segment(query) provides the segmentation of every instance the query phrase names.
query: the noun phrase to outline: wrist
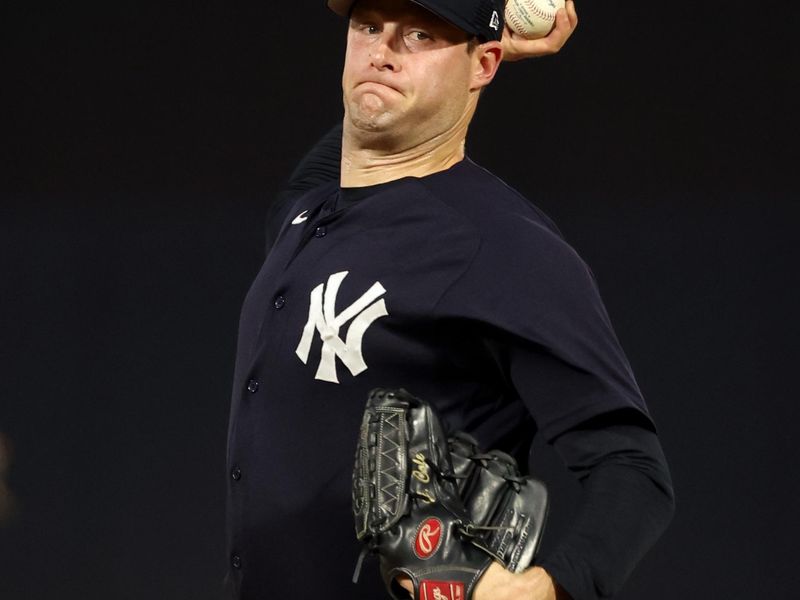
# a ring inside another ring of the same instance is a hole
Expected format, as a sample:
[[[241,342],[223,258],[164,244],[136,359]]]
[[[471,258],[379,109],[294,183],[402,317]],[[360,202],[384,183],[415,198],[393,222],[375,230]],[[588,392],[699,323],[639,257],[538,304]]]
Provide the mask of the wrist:
[[[512,573],[503,568],[499,563],[494,562],[483,575],[475,590],[474,600],[570,600],[569,595],[564,595],[560,588],[552,577],[542,567],[534,567],[519,574]]]
[[[562,600],[562,596],[558,594],[559,589],[554,579],[541,567],[534,567],[527,570],[523,573],[524,591],[519,597],[534,600]]]

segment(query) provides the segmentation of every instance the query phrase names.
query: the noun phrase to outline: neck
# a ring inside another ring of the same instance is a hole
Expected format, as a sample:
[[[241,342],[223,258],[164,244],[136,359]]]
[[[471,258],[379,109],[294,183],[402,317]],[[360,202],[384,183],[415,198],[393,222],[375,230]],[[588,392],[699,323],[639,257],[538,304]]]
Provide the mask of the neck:
[[[465,158],[465,140],[470,117],[466,115],[454,127],[429,139],[404,147],[399,143],[394,142],[385,135],[371,134],[364,134],[355,130],[345,116],[345,125],[343,130],[341,176],[341,187],[362,187],[384,183],[406,177],[422,177],[448,169]]]

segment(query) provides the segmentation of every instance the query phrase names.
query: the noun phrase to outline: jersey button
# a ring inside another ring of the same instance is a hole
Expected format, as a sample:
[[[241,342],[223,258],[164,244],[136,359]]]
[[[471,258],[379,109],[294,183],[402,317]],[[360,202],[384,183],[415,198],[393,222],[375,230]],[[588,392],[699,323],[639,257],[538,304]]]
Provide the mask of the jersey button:
[[[258,381],[253,379],[251,379],[248,383],[246,388],[249,392],[255,394],[258,390],[260,385]]]
[[[315,237],[320,238],[325,237],[327,233],[327,228],[324,226],[319,226],[315,231]]]
[[[242,475],[241,469],[237,467],[234,467],[231,472],[231,476],[234,481],[238,481],[241,479]]]
[[[274,301],[274,307],[277,311],[278,310],[282,309],[285,305],[286,303],[286,299],[282,296],[278,296]]]
[[[233,555],[231,561],[231,563],[234,569],[241,569],[242,563],[241,558],[237,555]]]

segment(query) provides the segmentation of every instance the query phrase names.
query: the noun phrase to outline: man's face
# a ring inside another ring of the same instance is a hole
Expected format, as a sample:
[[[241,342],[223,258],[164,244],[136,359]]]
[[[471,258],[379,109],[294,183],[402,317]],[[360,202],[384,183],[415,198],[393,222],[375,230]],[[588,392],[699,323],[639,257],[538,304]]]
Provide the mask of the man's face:
[[[408,0],[359,0],[351,16],[343,78],[343,90],[347,124],[354,128],[356,134],[373,135],[394,147],[412,147],[451,130],[469,111],[477,90],[471,89],[475,58],[466,50],[469,35]]]

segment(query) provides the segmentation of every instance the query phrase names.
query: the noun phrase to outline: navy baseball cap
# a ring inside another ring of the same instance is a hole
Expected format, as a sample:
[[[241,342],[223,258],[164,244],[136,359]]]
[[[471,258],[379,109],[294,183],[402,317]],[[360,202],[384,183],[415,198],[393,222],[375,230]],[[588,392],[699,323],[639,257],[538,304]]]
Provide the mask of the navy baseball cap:
[[[408,0],[425,8],[439,17],[471,35],[476,36],[483,41],[500,40],[502,36],[504,27],[504,12],[505,0]],[[327,0],[328,7],[336,13],[344,17],[348,16],[356,0]]]

